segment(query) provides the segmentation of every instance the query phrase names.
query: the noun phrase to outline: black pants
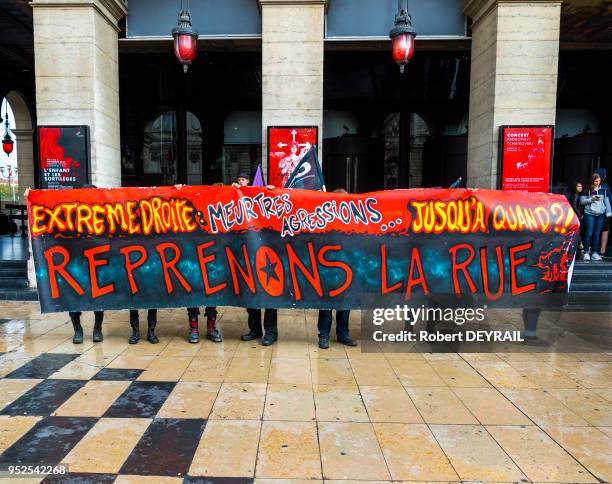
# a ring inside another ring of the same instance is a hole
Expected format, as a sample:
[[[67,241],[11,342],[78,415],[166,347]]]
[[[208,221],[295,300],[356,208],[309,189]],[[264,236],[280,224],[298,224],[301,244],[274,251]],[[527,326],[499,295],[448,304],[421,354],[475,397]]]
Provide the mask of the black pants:
[[[104,311],[94,311],[95,319],[97,321],[102,321],[104,313]],[[68,313],[71,318],[77,317],[79,318],[82,314],[82,312],[78,311],[72,311]]]
[[[216,309],[216,307],[209,307],[207,306],[204,311],[204,313],[207,318],[211,318],[216,319],[218,313]],[[199,308],[197,307],[190,307],[192,308],[187,308],[188,315],[190,319],[195,318],[199,315],[201,314]]]
[[[276,337],[278,336],[277,321],[277,309],[265,309],[263,324],[263,331],[267,334]],[[261,309],[257,308],[247,308],[249,330],[255,334],[263,334],[261,320]]]
[[[524,330],[523,334],[526,336],[530,336],[535,337],[538,323],[538,318],[540,314],[540,309],[523,309],[523,316]]]
[[[336,335],[338,340],[342,340],[349,337],[349,320],[350,310],[336,310]],[[320,310],[318,318],[318,328],[319,336],[325,336],[329,337],[332,325],[332,310]]]
[[[157,309],[149,309],[147,312],[147,320],[149,323],[158,321],[157,320]],[[133,323],[138,323],[139,319],[139,314],[138,310],[130,310],[130,322]]]

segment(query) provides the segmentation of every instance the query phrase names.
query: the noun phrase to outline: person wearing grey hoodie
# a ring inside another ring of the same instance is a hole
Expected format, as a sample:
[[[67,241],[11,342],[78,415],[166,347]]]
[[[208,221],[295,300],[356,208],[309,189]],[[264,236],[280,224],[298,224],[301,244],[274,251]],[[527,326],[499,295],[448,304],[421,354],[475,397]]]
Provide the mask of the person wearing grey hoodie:
[[[612,209],[607,190],[602,185],[602,177],[595,172],[591,177],[589,189],[582,194],[580,198],[580,203],[584,208],[584,219],[585,227],[583,239],[584,252],[584,261],[601,261],[602,259],[599,253],[600,249],[600,237],[606,217],[612,216]]]

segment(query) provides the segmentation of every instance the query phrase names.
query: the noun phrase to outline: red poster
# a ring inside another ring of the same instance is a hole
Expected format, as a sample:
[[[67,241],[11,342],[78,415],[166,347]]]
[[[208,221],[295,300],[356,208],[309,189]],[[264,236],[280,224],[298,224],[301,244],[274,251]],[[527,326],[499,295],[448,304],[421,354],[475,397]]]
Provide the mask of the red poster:
[[[274,127],[270,126],[268,129],[268,183],[280,187],[284,187],[295,167],[312,146],[316,146],[318,142],[318,130],[316,126],[302,127]]]
[[[40,182],[41,188],[48,189],[77,188],[89,183],[89,132],[87,126],[40,126],[38,130],[39,140],[39,154]]]
[[[502,190],[538,192],[550,192],[552,156],[553,126],[502,126],[500,129],[501,185]]]

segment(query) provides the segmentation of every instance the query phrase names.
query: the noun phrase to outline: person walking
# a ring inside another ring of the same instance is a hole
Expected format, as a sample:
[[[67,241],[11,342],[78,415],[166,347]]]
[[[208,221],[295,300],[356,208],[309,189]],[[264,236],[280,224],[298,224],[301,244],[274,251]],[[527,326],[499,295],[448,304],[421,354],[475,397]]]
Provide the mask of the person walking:
[[[606,216],[612,216],[612,209],[606,190],[601,186],[602,180],[600,174],[594,173],[591,177],[589,189],[586,193],[580,196],[580,203],[584,208],[584,214],[585,230],[583,238],[584,254],[583,261],[601,261],[600,250],[601,233]]]

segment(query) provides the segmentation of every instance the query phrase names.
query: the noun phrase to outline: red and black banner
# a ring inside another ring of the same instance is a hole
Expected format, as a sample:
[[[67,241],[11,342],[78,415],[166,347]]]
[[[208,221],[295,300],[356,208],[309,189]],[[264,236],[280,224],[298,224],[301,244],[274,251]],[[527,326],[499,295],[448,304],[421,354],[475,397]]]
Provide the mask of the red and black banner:
[[[192,186],[182,187],[52,190],[32,190],[28,198],[28,211],[41,307],[43,312],[77,310],[199,306],[204,305],[287,308],[339,308],[384,307],[400,300],[407,302],[437,294],[476,295],[489,302],[506,300],[517,306],[528,296],[542,297],[566,290],[578,239],[578,220],[564,197],[558,195],[462,189],[400,190],[356,195],[302,190]]]

